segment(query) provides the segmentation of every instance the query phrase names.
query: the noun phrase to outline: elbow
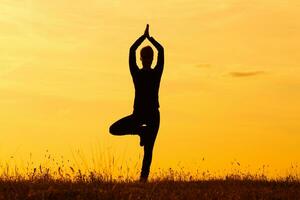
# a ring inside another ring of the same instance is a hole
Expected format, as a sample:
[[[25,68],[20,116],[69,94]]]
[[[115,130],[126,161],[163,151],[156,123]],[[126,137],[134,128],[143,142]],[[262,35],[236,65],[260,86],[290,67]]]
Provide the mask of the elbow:
[[[163,53],[164,53],[164,49],[163,46],[159,46],[158,48],[158,52]]]
[[[162,48],[163,49],[158,49],[158,57],[163,58],[164,56],[164,49]]]
[[[132,47],[130,47],[129,52],[130,56],[133,52],[134,54],[134,51]]]
[[[137,47],[133,45],[129,48],[130,53],[131,52],[134,53],[136,51]]]

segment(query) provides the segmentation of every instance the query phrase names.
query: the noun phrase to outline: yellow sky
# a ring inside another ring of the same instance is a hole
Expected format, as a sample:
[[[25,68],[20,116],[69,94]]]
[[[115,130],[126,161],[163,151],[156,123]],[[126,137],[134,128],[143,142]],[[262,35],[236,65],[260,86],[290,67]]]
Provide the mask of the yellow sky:
[[[185,166],[196,164],[204,157],[208,168],[217,170],[230,165],[230,161],[237,160],[244,165],[259,166],[266,164],[277,170],[287,169],[292,163],[300,162],[300,21],[300,3],[295,0],[290,1],[272,0],[249,1],[243,0],[172,0],[144,2],[131,0],[51,1],[42,0],[20,1],[0,0],[0,156],[3,161],[13,156],[17,159],[24,159],[31,151],[37,158],[42,157],[47,149],[54,154],[70,157],[72,149],[80,149],[89,154],[92,150],[92,146],[101,147],[103,152],[111,151],[129,162],[136,161],[142,152],[138,145],[138,137],[114,137],[108,134],[108,126],[119,118],[131,113],[133,104],[134,92],[128,67],[128,50],[133,41],[143,33],[146,23],[150,23],[150,33],[165,46],[165,69],[162,80],[160,93],[161,115],[161,125],[156,144],[153,163],[154,167],[172,167],[179,163]]]

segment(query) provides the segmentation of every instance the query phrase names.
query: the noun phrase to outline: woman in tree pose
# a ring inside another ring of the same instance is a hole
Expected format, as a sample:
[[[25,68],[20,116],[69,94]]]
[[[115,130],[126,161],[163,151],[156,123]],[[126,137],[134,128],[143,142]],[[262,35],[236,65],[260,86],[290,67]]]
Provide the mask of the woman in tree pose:
[[[154,38],[149,36],[149,25],[147,24],[144,34],[136,40],[130,49],[129,56],[129,66],[135,89],[134,109],[132,114],[121,119],[111,125],[109,130],[111,134],[120,136],[121,135],[126,135],[131,134],[140,136],[140,146],[144,146],[144,155],[140,179],[142,181],[146,181],[149,175],[153,149],[160,123],[159,100],[159,87],[164,65],[164,49]],[[146,38],[151,42],[158,51],[157,64],[152,70],[151,66],[153,59],[153,49],[149,46],[143,47],[140,52],[140,58],[142,62],[142,67],[140,70],[136,62],[136,50]]]

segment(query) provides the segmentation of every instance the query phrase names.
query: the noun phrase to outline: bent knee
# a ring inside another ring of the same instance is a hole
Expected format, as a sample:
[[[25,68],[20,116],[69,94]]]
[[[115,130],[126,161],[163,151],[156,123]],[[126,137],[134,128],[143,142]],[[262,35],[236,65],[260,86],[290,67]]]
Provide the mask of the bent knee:
[[[109,130],[110,134],[115,135],[117,134],[117,131],[114,125],[111,125],[109,128]]]
[[[110,126],[109,131],[112,135],[122,135],[122,133],[119,127],[115,124],[114,124]]]

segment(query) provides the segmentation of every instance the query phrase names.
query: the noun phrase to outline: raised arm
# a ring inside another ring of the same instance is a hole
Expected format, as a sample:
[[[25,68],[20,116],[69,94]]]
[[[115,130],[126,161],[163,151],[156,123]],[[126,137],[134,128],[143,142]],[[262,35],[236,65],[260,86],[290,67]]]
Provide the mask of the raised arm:
[[[157,63],[154,69],[160,73],[162,73],[164,65],[164,50],[163,46],[159,43],[152,37],[148,37],[148,39],[155,47],[158,51],[158,54]]]
[[[129,63],[130,71],[133,76],[134,73],[138,71],[138,67],[136,61],[136,50],[145,39],[146,37],[147,36],[143,35],[142,36],[138,38],[130,48],[129,57]]]

